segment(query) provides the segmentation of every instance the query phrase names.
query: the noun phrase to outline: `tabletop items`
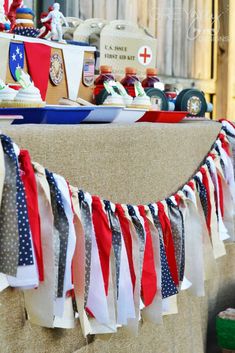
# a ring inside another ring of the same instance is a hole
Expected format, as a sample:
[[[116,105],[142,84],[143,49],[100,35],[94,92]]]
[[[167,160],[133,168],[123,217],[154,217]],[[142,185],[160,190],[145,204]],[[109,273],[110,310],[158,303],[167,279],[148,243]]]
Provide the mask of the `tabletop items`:
[[[40,90],[34,84],[28,73],[25,73],[19,66],[14,64],[14,59],[21,54],[21,48],[17,45],[10,48],[13,61],[10,67],[17,82],[15,85],[7,85],[2,81],[0,81],[0,115],[22,115],[24,120],[17,119],[12,123],[19,124],[25,123],[52,124],[75,124],[93,122],[133,123],[139,121],[160,122],[177,122],[183,119],[187,115],[187,111],[180,114],[173,112],[166,114],[162,112],[164,117],[160,120],[151,102],[150,98],[146,93],[139,80],[136,80],[133,85],[135,97],[132,97],[121,83],[113,80],[103,81],[102,85],[103,89],[98,93],[99,97],[105,91],[106,97],[102,105],[93,105],[84,100],[75,101],[66,99],[61,99],[61,105],[47,105],[42,99],[42,85]],[[98,83],[97,89],[102,84]],[[36,75],[36,79],[40,77]],[[169,118],[171,114],[173,118]]]
[[[97,85],[95,90],[97,105],[92,104],[84,99],[79,99],[75,101],[64,98],[60,100],[60,105],[47,105],[42,99],[43,81],[40,82],[41,92],[33,83],[29,75],[22,70],[18,65],[15,67],[14,59],[20,52],[20,48],[14,45],[11,49],[13,61],[10,67],[17,81],[17,85],[7,85],[1,80],[0,93],[0,114],[7,115],[24,115],[24,121],[18,120],[13,123],[20,124],[25,123],[70,124],[78,124],[82,122],[113,122],[117,123],[152,122],[167,122],[172,123],[179,122],[188,115],[188,111],[162,111],[162,100],[153,95],[155,90],[161,92],[159,89],[149,88],[153,94],[150,98],[148,94],[149,87],[144,88],[139,80],[131,77],[128,85],[124,79],[123,84],[119,81],[115,81],[112,75],[106,76],[103,70],[96,81]],[[62,73],[58,76],[57,66],[50,68],[50,72],[51,80],[55,81],[55,85],[59,85],[62,78]],[[58,58],[58,54],[54,54],[53,58]],[[34,78],[40,81],[40,75]],[[158,85],[160,81],[156,81]],[[30,110],[27,108],[34,108]],[[160,93],[164,96],[164,93]]]
[[[154,68],[150,68],[146,69],[146,77],[141,81],[137,75],[137,71],[135,67],[126,67],[125,72],[125,77],[119,81],[115,81],[111,66],[104,65],[100,67],[100,74],[95,81],[94,97],[95,97],[96,104],[106,104],[106,100],[111,101],[109,104],[124,104],[120,101],[120,96],[128,101],[124,103],[129,107],[131,106],[141,108],[145,108],[148,110],[175,111],[185,111],[189,113],[187,115],[203,117],[206,112],[211,112],[213,108],[211,104],[207,103],[204,96],[204,93],[196,89],[185,89],[180,92],[175,89],[171,90],[167,89],[157,76],[157,70]],[[113,90],[109,89],[111,85],[115,89]]]
[[[100,119],[100,109],[92,108],[93,113],[88,117],[90,122],[135,122],[143,117],[142,110],[151,111],[176,112],[176,114],[162,113],[164,122],[170,117],[180,116],[179,112],[187,112],[184,116],[204,117],[206,112],[212,112],[212,104],[206,102],[204,93],[197,89],[191,88],[180,90],[168,87],[159,79],[156,67],[157,58],[156,53],[156,39],[151,37],[147,30],[129,22],[120,20],[111,22],[100,19],[91,19],[84,21],[72,18],[66,19],[60,10],[60,4],[56,2],[40,15],[41,29],[35,25],[34,12],[20,0],[13,0],[9,6],[8,2],[0,0],[0,50],[2,54],[2,60],[0,77],[7,86],[3,89],[8,91],[9,101],[1,100],[1,108],[13,108],[18,106],[13,98],[13,92],[8,90],[17,82],[16,70],[20,68],[31,76],[34,85],[27,89],[28,93],[19,92],[17,100],[20,96],[20,108],[26,100],[26,106],[31,107],[28,100],[32,94],[37,95],[33,102],[34,108],[37,101],[39,106],[46,104],[55,106],[60,104],[61,98],[65,97],[78,106],[78,99],[82,98],[86,106],[94,104],[101,106],[123,108],[119,121],[112,114],[108,120],[105,116]],[[158,114],[150,114],[146,113],[143,121],[159,122]],[[82,120],[83,113],[79,114],[77,121],[68,117],[67,121],[78,123]],[[72,40],[65,39],[68,32],[73,34]],[[42,101],[40,101],[36,88],[40,91]],[[77,108],[77,112],[86,110]],[[9,114],[1,110],[0,114]],[[100,75],[95,76],[100,69]],[[19,110],[16,114],[23,114]],[[172,117],[171,122],[176,120]],[[113,108],[110,112],[114,113]]]

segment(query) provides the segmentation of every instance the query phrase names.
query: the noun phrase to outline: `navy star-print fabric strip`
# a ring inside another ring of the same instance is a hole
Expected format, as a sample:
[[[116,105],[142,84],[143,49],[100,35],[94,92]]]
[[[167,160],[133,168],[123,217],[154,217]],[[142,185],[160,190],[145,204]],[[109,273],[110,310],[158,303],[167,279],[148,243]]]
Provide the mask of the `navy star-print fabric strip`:
[[[153,206],[153,205],[149,204],[149,208],[151,212],[155,227],[157,228],[159,236],[160,246],[160,250],[161,270],[161,286],[162,298],[166,298],[174,295],[178,293],[178,291],[172,278],[169,267],[166,255],[163,239],[163,235],[161,225],[157,215]]]
[[[3,135],[1,137],[4,151],[14,162],[16,170],[16,197],[17,197],[16,201],[18,220],[19,245],[19,257],[18,264],[19,266],[32,265],[34,264],[33,257],[32,246],[30,230],[28,214],[25,191],[23,183],[20,176],[20,173],[14,148],[10,138]]]
[[[59,189],[52,173],[45,169],[46,176],[50,189],[52,209],[54,217],[54,225],[57,230],[59,234],[60,244],[59,261],[58,282],[57,297],[63,297],[64,280],[65,274],[66,263],[67,251],[69,231],[69,225],[67,217],[64,208],[61,193]]]
[[[19,251],[18,219],[17,215],[16,196],[16,168],[15,161],[5,152],[3,148],[4,153],[5,173],[2,196],[0,212],[0,235],[1,233],[0,242],[0,272],[12,276],[16,276],[18,263]],[[1,142],[3,147],[7,144],[4,140],[5,135],[1,135]]]
[[[170,220],[175,249],[178,268],[178,273],[180,281],[183,281],[184,276],[185,262],[185,237],[184,222],[183,215],[178,206],[174,204],[172,200],[169,198],[166,200],[168,207],[169,218]]]
[[[84,307],[86,307],[87,303],[88,296],[90,283],[91,261],[92,241],[91,235],[92,233],[92,217],[89,205],[85,199],[84,191],[80,190],[79,189],[78,195],[80,208],[81,216],[81,220],[84,231],[85,241],[85,286],[84,303]]]
[[[114,252],[115,259],[116,275],[117,295],[118,299],[119,287],[120,270],[121,260],[122,238],[121,230],[119,221],[117,217],[113,211],[112,212],[110,201],[108,201],[104,200],[105,209],[108,215],[109,220],[112,232],[112,244]]]
[[[195,179],[197,189],[199,193],[199,196],[202,206],[205,217],[207,220],[208,212],[208,208],[207,193],[206,188],[198,176],[194,176],[194,181]]]
[[[139,247],[140,265],[140,277],[142,277],[143,264],[145,247],[145,232],[143,227],[141,223],[136,214],[134,207],[131,205],[127,205],[128,212],[130,216],[135,229],[139,240]]]
[[[215,144],[215,149],[218,154],[219,158],[220,156],[219,160],[220,164],[224,174],[225,174],[225,165],[223,159],[221,158],[221,154],[219,148],[217,144]]]

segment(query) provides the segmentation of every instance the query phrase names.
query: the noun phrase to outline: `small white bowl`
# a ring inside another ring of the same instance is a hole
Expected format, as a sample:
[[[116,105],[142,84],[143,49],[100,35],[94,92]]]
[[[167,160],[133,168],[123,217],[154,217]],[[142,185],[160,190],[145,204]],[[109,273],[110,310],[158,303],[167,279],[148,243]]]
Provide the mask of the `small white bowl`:
[[[0,127],[5,126],[11,125],[14,120],[19,120],[24,119],[23,116],[19,115],[0,115]]]
[[[148,109],[138,109],[128,108],[124,108],[114,120],[113,123],[131,124],[136,122],[137,121],[144,115],[147,110]]]
[[[83,123],[111,123],[120,113],[124,108],[123,107],[109,106],[92,106],[92,108],[94,108],[90,113],[82,122]]]

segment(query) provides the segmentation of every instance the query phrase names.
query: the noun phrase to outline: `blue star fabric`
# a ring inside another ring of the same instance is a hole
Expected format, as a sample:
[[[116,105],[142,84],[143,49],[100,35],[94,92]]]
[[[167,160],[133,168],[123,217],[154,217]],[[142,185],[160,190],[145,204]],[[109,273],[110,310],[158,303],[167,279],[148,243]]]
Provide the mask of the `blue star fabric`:
[[[14,32],[15,34],[24,36],[29,37],[33,37],[33,38],[38,36],[40,32],[40,30],[36,28],[32,27],[16,27],[14,30]]]
[[[115,259],[116,275],[117,293],[117,297],[118,299],[119,287],[120,270],[121,262],[121,257],[122,241],[122,237],[120,225],[118,218],[112,210],[111,206],[110,201],[104,200],[105,209],[108,215],[109,220],[111,229],[112,231],[112,244],[114,252]]]
[[[31,238],[30,230],[28,213],[26,201],[25,189],[23,183],[21,179],[16,155],[13,146],[11,139],[5,135],[1,135],[1,139],[4,152],[8,155],[13,162],[15,166],[16,172],[16,201],[18,221],[19,245],[19,256],[18,265],[21,266],[29,265],[33,265],[34,261],[33,260],[33,256]]]
[[[157,215],[156,214],[153,205],[149,204],[149,208],[151,212],[155,227],[157,228],[159,234],[160,248],[161,271],[161,286],[162,298],[166,298],[174,295],[178,293],[178,291],[172,278],[169,267],[166,255],[163,239],[163,234],[161,225]]]
[[[81,216],[81,220],[84,231],[85,241],[85,285],[84,304],[84,308],[85,306],[86,308],[89,291],[90,282],[91,264],[92,241],[92,217],[90,208],[88,203],[85,198],[84,192],[81,190],[79,190],[78,195],[80,208]]]
[[[5,172],[1,203],[0,212],[0,272],[12,276],[16,276],[17,272],[19,251],[19,245],[18,222],[16,200],[16,174],[15,161],[10,158],[8,154],[4,153],[4,158]],[[3,136],[1,136],[1,140],[3,139]],[[3,145],[1,141],[1,146]]]
[[[207,193],[206,188],[198,176],[194,176],[194,181],[195,179],[197,189],[199,193],[199,196],[202,206],[205,217],[207,220],[208,212],[208,206]]]
[[[166,200],[168,207],[169,217],[171,225],[172,232],[174,243],[177,263],[178,273],[180,281],[183,281],[184,276],[185,262],[185,235],[184,222],[183,215],[181,211],[177,205],[173,203],[173,201],[169,198],[166,199]]]

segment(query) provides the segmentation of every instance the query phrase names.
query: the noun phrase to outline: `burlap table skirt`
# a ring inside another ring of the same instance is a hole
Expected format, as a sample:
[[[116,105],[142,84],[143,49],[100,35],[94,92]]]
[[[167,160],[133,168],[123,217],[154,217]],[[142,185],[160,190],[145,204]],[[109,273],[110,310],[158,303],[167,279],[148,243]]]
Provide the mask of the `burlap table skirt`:
[[[184,184],[196,171],[213,144],[221,126],[213,122],[196,122],[198,123],[168,124],[138,124],[130,126],[116,125],[51,126],[41,125],[13,126],[2,129],[22,148],[26,148],[30,151],[32,159],[42,164],[50,170],[63,175],[70,183],[91,193],[116,202],[131,203],[136,204],[157,201],[171,194]],[[48,329],[35,326],[25,319],[22,293],[11,289],[5,290],[0,296],[0,353],[89,353],[118,352],[127,353],[203,353],[211,351],[205,347],[210,346],[213,353],[217,352],[217,348],[212,345],[215,339],[215,314],[229,306],[234,306],[235,272],[235,246],[230,244],[227,248],[227,255],[218,260],[213,279],[206,282],[207,296],[202,298],[193,297],[184,291],[178,297],[178,314],[165,317],[163,326],[146,323],[140,323],[139,337],[129,337],[123,328],[117,334],[91,337],[87,340],[83,338],[79,326],[72,330]],[[207,332],[209,337],[207,345]]]

